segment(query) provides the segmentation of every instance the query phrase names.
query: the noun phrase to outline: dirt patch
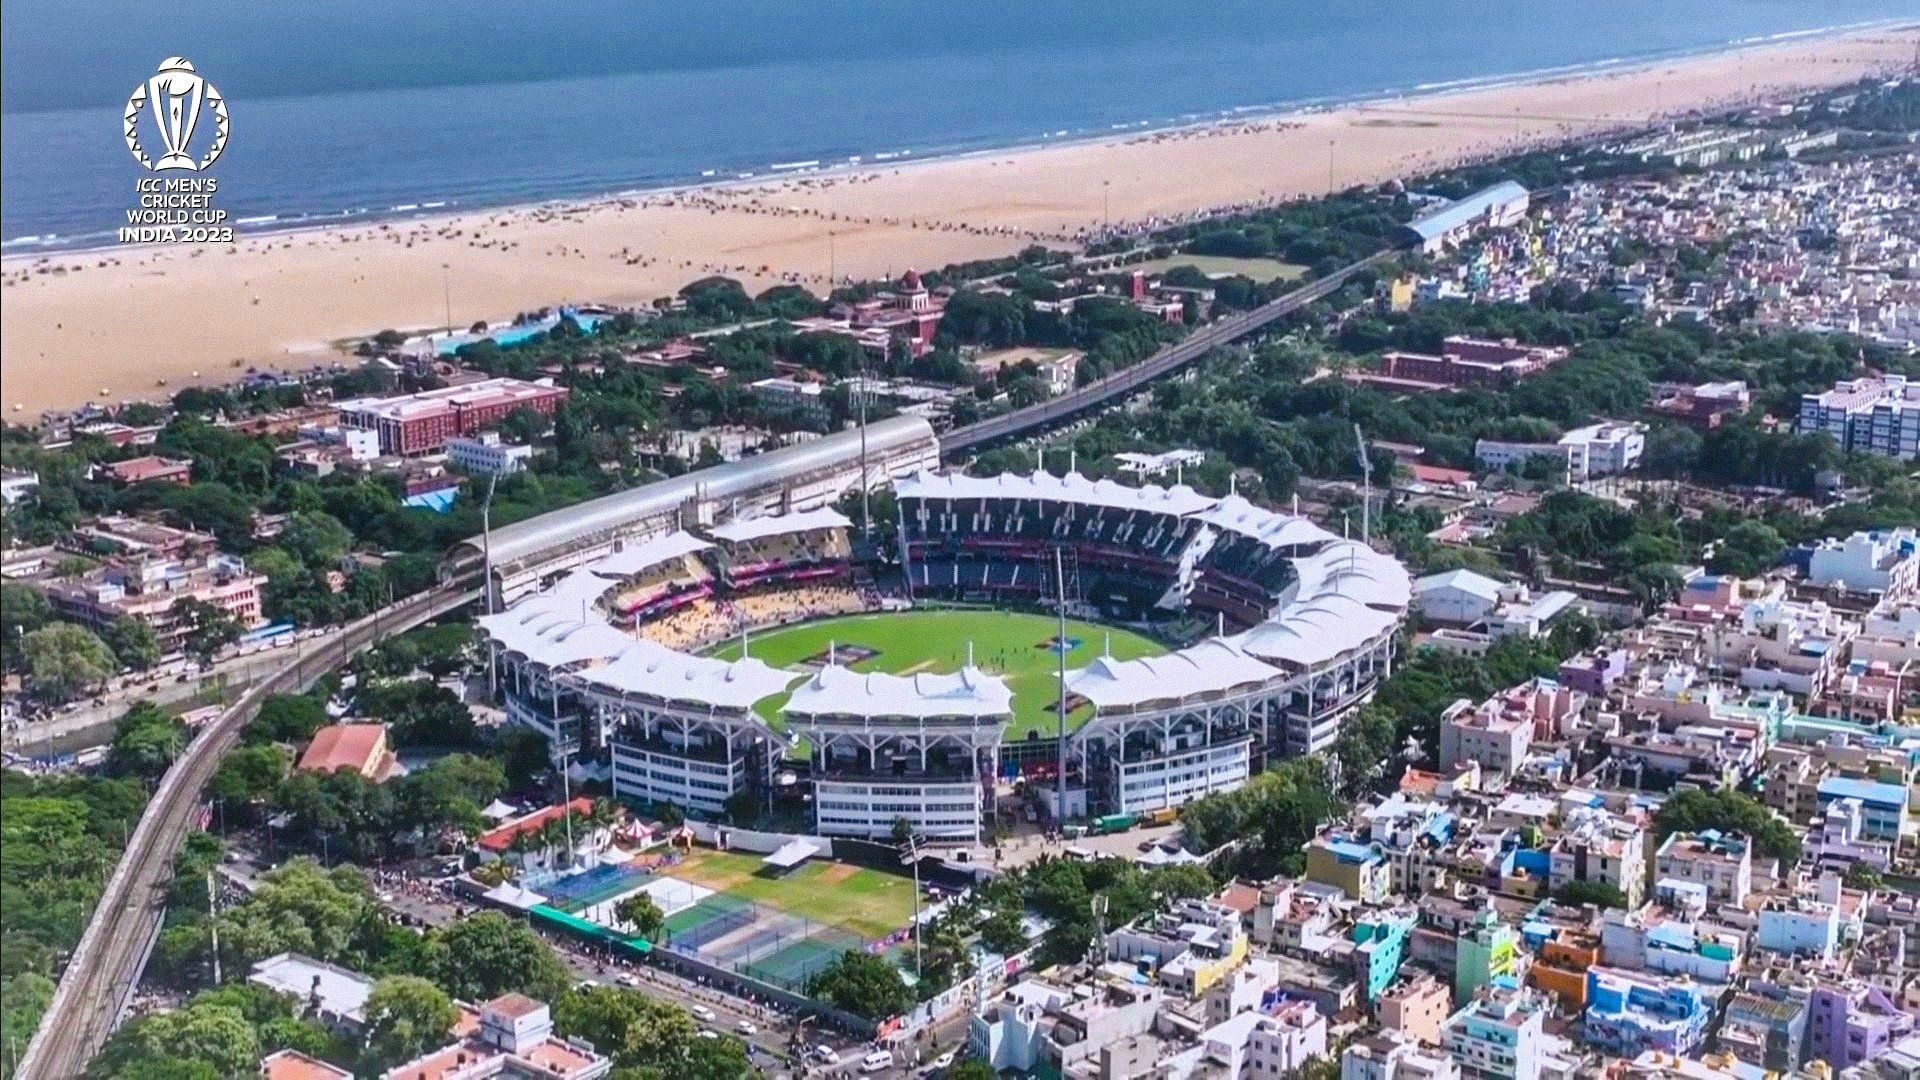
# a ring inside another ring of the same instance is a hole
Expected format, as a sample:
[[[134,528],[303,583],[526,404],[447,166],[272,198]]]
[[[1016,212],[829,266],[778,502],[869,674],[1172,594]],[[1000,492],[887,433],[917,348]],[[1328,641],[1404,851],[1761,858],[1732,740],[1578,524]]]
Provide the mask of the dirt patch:
[[[858,872],[859,867],[843,864],[830,865],[820,873],[817,880],[819,884],[828,885],[840,883],[854,877]]]

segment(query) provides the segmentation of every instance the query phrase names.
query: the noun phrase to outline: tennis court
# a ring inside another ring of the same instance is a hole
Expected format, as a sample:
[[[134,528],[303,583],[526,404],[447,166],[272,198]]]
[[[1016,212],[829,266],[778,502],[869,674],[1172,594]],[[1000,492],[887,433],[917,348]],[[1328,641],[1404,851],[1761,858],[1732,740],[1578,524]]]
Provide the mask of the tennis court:
[[[809,979],[845,951],[876,948],[876,942],[897,936],[911,920],[913,883],[909,879],[839,863],[815,861],[795,870],[769,871],[764,856],[699,849],[680,861],[660,868],[663,879],[678,879],[706,893],[690,905],[668,915],[661,946],[774,985],[801,992]]]
[[[551,906],[564,912],[572,913],[617,899],[636,890],[647,882],[649,874],[644,867],[635,863],[605,864],[534,886],[537,891],[547,896]]]

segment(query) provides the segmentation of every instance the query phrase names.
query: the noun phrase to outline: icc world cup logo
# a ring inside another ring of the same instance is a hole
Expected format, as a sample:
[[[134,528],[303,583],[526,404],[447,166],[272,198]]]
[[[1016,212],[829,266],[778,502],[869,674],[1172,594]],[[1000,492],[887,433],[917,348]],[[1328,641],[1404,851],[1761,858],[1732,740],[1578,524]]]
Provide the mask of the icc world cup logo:
[[[225,99],[184,57],[170,57],[161,63],[155,75],[135,88],[125,107],[124,132],[128,148],[138,162],[149,171],[204,170],[213,164],[224,151],[229,137],[230,120]],[[150,100],[161,154],[156,161],[141,142],[141,118]],[[212,112],[213,138],[202,156],[196,158],[190,148],[204,110]]]

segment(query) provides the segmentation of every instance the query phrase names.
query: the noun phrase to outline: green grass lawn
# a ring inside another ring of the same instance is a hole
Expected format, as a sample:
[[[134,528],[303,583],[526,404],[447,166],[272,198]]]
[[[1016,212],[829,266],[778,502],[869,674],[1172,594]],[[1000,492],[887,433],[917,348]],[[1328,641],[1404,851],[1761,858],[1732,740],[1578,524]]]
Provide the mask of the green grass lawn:
[[[815,860],[775,878],[765,875],[762,855],[696,849],[686,860],[666,871],[672,877],[787,912],[826,925],[840,927],[867,940],[882,937],[909,924],[914,907],[912,878],[845,864]]]
[[[1122,271],[1141,270],[1150,275],[1162,273],[1177,266],[1193,266],[1208,275],[1241,275],[1261,284],[1276,280],[1295,280],[1305,272],[1305,267],[1275,259],[1185,254],[1177,254],[1169,258],[1122,266],[1115,269]]]
[[[971,642],[976,665],[987,672],[1004,675],[1013,691],[1015,718],[1006,735],[1008,741],[1026,739],[1029,733],[1053,734],[1058,725],[1051,707],[1057,700],[1057,653],[1041,646],[1057,634],[1057,618],[1038,614],[964,610],[932,610],[839,617],[766,632],[750,637],[750,653],[775,667],[790,668],[826,650],[830,643],[876,649],[879,655],[851,666],[856,670],[903,674],[923,672],[950,673],[964,665]],[[1079,642],[1066,657],[1069,669],[1086,666],[1104,652],[1110,635],[1112,656],[1122,660],[1159,655],[1168,651],[1156,641],[1130,631],[1068,620],[1068,637]],[[787,698],[782,694],[759,703],[759,712],[772,721]],[[736,640],[713,653],[723,659],[738,659],[741,648]],[[1092,712],[1088,705],[1072,713],[1069,726],[1077,728]]]

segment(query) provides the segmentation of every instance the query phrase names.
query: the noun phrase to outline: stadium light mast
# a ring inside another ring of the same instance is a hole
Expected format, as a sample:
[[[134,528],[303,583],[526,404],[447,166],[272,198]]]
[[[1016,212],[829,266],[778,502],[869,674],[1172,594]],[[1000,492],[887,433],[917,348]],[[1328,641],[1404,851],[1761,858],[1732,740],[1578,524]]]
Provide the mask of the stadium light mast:
[[[860,351],[857,395],[858,399],[858,415],[861,499],[862,516],[861,535],[863,542],[870,541],[871,520],[870,503],[870,482],[868,468],[867,425],[867,384],[864,346]]]
[[[1358,424],[1354,424],[1354,430],[1358,452],[1359,465],[1363,474],[1363,510],[1362,533],[1363,543],[1370,546],[1370,519],[1372,496],[1371,476],[1373,472],[1364,437]]]
[[[1056,806],[1057,823],[1064,834],[1064,823],[1067,816],[1067,786],[1066,775],[1068,700],[1066,675],[1067,635],[1063,558],[1060,547],[1056,546],[1056,587],[1058,602],[1058,630],[1056,640],[1056,649],[1058,656],[1058,710]]]

